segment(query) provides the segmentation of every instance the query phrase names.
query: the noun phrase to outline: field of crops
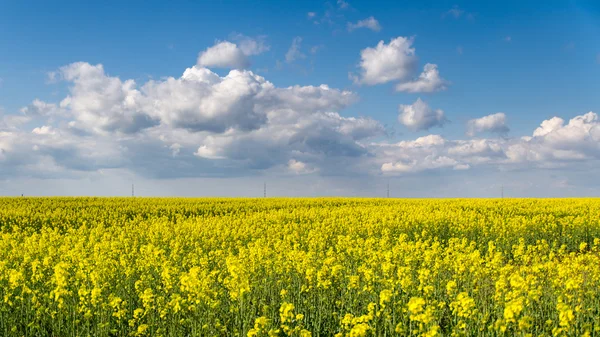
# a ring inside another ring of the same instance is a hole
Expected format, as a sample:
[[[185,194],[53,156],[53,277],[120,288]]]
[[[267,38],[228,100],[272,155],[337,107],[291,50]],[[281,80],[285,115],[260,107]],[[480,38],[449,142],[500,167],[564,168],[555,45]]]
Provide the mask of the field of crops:
[[[389,199],[172,199],[118,198],[0,198],[0,336],[437,336],[573,336],[600,335],[600,199],[401,200]]]

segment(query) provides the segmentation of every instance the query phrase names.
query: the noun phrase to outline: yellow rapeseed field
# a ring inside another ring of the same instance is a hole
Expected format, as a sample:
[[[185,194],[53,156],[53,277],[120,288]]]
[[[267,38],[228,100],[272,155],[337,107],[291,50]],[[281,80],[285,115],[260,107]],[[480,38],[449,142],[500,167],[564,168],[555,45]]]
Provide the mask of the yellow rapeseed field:
[[[0,198],[0,336],[451,336],[589,336],[600,335],[600,199],[397,200],[393,199],[196,199],[140,198]]]

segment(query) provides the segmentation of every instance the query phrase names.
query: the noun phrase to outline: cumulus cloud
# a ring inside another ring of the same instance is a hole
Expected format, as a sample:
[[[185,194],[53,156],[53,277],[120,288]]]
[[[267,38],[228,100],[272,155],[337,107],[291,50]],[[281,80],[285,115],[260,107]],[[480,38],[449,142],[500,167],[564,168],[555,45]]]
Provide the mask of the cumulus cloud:
[[[31,117],[54,117],[62,115],[66,112],[54,103],[49,103],[42,101],[38,99],[34,99],[31,104],[27,106],[20,109],[20,112],[26,116]]]
[[[424,71],[416,78],[410,79],[416,75],[416,68],[418,61],[413,44],[414,38],[398,37],[391,40],[388,45],[382,40],[373,48],[369,47],[361,50],[361,61],[359,65],[361,69],[358,75],[351,73],[348,76],[357,84],[375,85],[394,81],[397,82],[396,87],[396,91],[415,93],[440,91],[446,89],[448,82],[440,77],[439,71],[436,64],[427,63],[424,67]]]
[[[467,124],[467,136],[473,136],[478,133],[485,132],[489,132],[501,134],[505,134],[509,132],[509,129],[506,123],[506,115],[500,111],[499,113],[491,114],[480,118],[469,120]]]
[[[172,128],[180,128],[195,132],[209,132],[220,133],[230,130],[255,130],[267,123],[268,114],[275,109],[280,113],[271,117],[281,119],[290,111],[310,113],[341,109],[356,100],[356,95],[350,92],[331,89],[325,85],[317,87],[309,86],[297,86],[286,88],[277,88],[262,77],[246,70],[233,70],[223,78],[206,68],[195,66],[187,69],[180,78],[168,78],[159,81],[151,80],[139,88],[133,80],[122,81],[105,73],[102,65],[91,65],[87,63],[75,63],[59,69],[62,78],[72,84],[69,89],[69,94],[60,104],[60,109],[73,118],[69,123],[70,127],[96,133],[120,132],[126,134],[133,134],[160,124]],[[48,116],[59,107],[53,103],[46,103],[37,100],[21,110],[28,116]]]
[[[361,61],[359,65],[361,69],[360,76],[354,76],[355,83],[371,85],[379,84],[394,81],[407,79],[413,74],[418,61],[415,54],[415,50],[412,46],[414,38],[398,37],[393,39],[387,44],[382,40],[373,48],[369,47],[361,50]]]
[[[427,63],[424,67],[424,71],[420,75],[419,77],[412,81],[396,84],[396,91],[415,93],[419,93],[424,92],[426,93],[444,90],[447,88],[447,81],[441,78],[436,64]]]
[[[244,165],[250,168],[259,168],[263,169],[275,166],[282,162],[289,162],[290,158],[312,167],[319,166],[325,168],[338,158],[358,158],[368,154],[368,149],[361,141],[385,134],[383,126],[375,121],[363,118],[345,118],[334,112],[324,112],[307,114],[299,111],[288,110],[288,115],[283,118],[273,118],[272,122],[257,130],[246,133],[229,133],[209,136],[195,154],[204,158],[226,159],[232,161],[233,165]]]
[[[455,159],[444,156],[440,156],[436,157],[432,156],[427,156],[421,161],[413,160],[408,163],[399,162],[393,163],[384,163],[381,168],[382,172],[386,173],[391,172],[398,172],[402,173],[413,172],[436,169],[451,167],[457,170],[469,169],[469,166],[465,164],[459,164]]]
[[[122,150],[113,139],[102,137],[92,137],[73,134],[69,130],[47,125],[41,125],[27,131],[25,124],[21,127],[7,132],[0,132],[0,160],[3,170],[0,174],[0,178],[24,176],[43,178],[52,178],[60,176],[76,177],[82,173],[96,171],[101,168],[112,168],[124,165],[125,161],[122,155]]]
[[[250,63],[248,56],[257,55],[261,54],[269,50],[270,46],[266,42],[266,36],[260,36],[256,38],[252,38],[238,33],[234,33],[229,37],[238,43],[234,43],[227,41],[219,41],[213,46],[208,48],[199,54],[197,62],[198,66],[207,67],[241,69],[249,67]]]
[[[218,43],[211,47],[200,53],[197,61],[198,65],[205,67],[228,68],[245,68],[249,66],[249,62],[245,53],[234,43],[228,41],[224,41]]]
[[[262,35],[255,38],[249,37],[239,33],[234,33],[230,35],[231,39],[237,42],[237,45],[244,55],[248,56],[257,55],[261,54],[270,50],[270,46],[266,42],[266,36]]]
[[[163,81],[150,81],[142,87],[145,98],[144,110],[152,118],[172,127],[187,129],[191,131],[199,131],[222,132],[230,128],[245,130],[256,129],[266,122],[265,112],[259,110],[257,98],[261,93],[271,89],[272,85],[263,78],[248,71],[233,70],[226,76],[222,78],[207,69],[196,66],[186,70],[180,79],[170,78]]]
[[[411,173],[435,169],[451,168],[460,170],[468,168],[468,164],[460,161],[447,154],[446,149],[450,146],[450,142],[438,135],[427,135],[429,136],[420,137],[413,141],[403,141],[393,144],[379,144],[379,154],[384,162],[381,165],[381,172],[386,173]]]
[[[134,80],[121,81],[119,78],[106,75],[102,64],[94,65],[83,62],[77,62],[61,68],[59,71],[61,78],[73,84],[69,89],[70,94],[60,102],[60,108],[65,109],[75,118],[74,125],[99,133],[118,131],[124,133],[134,133],[158,123],[143,111],[144,98],[141,92],[136,89],[136,84]],[[24,111],[30,111],[28,106]]]
[[[438,135],[430,135],[411,141],[404,141],[393,144],[380,144],[377,153],[382,157],[380,169],[383,174],[403,174],[434,170],[467,170],[475,166],[481,166],[493,163],[499,163],[505,160],[502,144],[492,140],[448,140]]]
[[[292,63],[298,59],[302,59],[306,57],[301,51],[302,37],[295,37],[292,41],[292,43],[290,47],[285,55],[285,59],[287,63]]]
[[[287,166],[290,171],[293,172],[297,174],[308,174],[316,172],[318,170],[315,168],[311,167],[305,163],[294,159],[290,159]]]
[[[379,22],[372,16],[365,19],[357,21],[356,23],[348,23],[347,26],[348,31],[353,31],[357,29],[364,28],[370,29],[371,30],[377,32],[381,30],[381,26]]]
[[[4,131],[8,131],[15,130],[27,123],[31,121],[31,117],[23,115],[5,115],[3,110],[0,106],[0,132]]]
[[[565,126],[564,120],[558,117],[554,117],[541,123],[541,124],[533,133],[533,138],[528,142],[542,142],[556,149],[565,150],[570,150],[593,155],[598,155],[598,149],[600,149],[600,121],[598,115],[592,112],[572,118]]]
[[[586,114],[574,117],[566,124],[562,118],[556,117],[543,121],[538,128],[534,131],[532,136],[521,137],[518,141],[507,144],[505,152],[511,163],[536,163],[542,166],[563,165],[569,162],[596,159],[600,159],[600,122],[597,113],[590,112]]]
[[[431,135],[419,138],[413,141],[403,141],[396,143],[382,143],[372,144],[372,151],[380,165],[381,172],[387,174],[404,174],[437,169],[463,170],[478,167],[556,168],[576,163],[580,165],[585,161],[592,161],[600,159],[600,119],[596,113],[591,112],[572,118],[567,124],[562,118],[556,117],[543,121],[538,128],[534,130],[532,135],[513,139],[506,138],[459,140],[445,139],[438,135]]]
[[[103,66],[79,62],[60,68],[57,72],[59,78],[69,83],[69,94],[60,104],[37,101],[22,109],[23,124],[9,122],[6,116],[1,126],[3,158],[12,158],[14,165],[24,162],[20,158],[24,156],[33,161],[51,163],[54,169],[63,167],[65,171],[127,167],[149,175],[185,176],[192,175],[231,174],[236,171],[282,167],[287,171],[295,169],[297,173],[315,172],[329,165],[331,157],[335,161],[367,155],[368,151],[362,141],[385,134],[382,124],[368,118],[342,117],[338,112],[357,100],[357,95],[353,92],[331,88],[326,85],[277,87],[262,77],[245,70],[232,70],[222,77],[206,68],[197,65],[185,70],[181,77],[151,80],[139,87],[133,80],[122,80],[105,73]],[[80,166],[74,165],[83,155],[88,144],[97,140],[99,155]],[[29,131],[20,128],[33,119],[42,123]],[[64,113],[53,121],[51,111],[61,108]],[[19,143],[19,137],[28,141]]]
[[[442,127],[447,121],[443,111],[439,109],[433,109],[425,102],[418,98],[412,105],[399,105],[399,112],[398,121],[410,129],[416,131],[427,130],[435,126]]]
[[[476,139],[474,140],[457,140],[451,143],[453,145],[447,148],[448,154],[454,157],[461,158],[470,157],[471,159],[478,158],[505,158],[503,144],[503,140],[485,139]]]
[[[18,115],[3,115],[0,121],[0,177],[28,176],[33,177],[78,177],[108,169],[128,170],[147,177],[172,178],[252,175],[261,172],[275,172],[279,174],[358,175],[403,175],[434,170],[465,170],[477,168],[520,167],[553,167],[600,160],[600,119],[592,112],[566,120],[556,117],[543,121],[528,137],[514,138],[448,139],[438,135],[429,135],[412,140],[392,141],[388,139],[384,126],[373,118],[345,116],[342,111],[358,100],[356,93],[323,85],[279,87],[250,71],[234,69],[222,76],[198,65],[186,69],[180,77],[169,77],[140,84],[107,74],[103,66],[79,62],[59,68],[57,78],[68,82],[68,95],[58,103],[34,101]],[[399,121],[410,129],[423,131],[446,123],[443,111],[433,109],[418,98],[412,105],[400,105]],[[504,124],[492,115],[472,121],[473,132],[501,133]]]
[[[506,148],[506,153],[511,162],[518,163],[531,162],[543,164],[563,164],[570,161],[580,161],[588,159],[596,159],[600,158],[600,123],[597,113],[590,112],[573,118],[566,124],[562,118],[556,117],[543,121],[540,126],[533,132],[533,136],[529,137],[523,137],[517,142],[511,144]]]
[[[563,128],[564,122],[563,118],[558,117],[554,117],[550,119],[543,121],[540,126],[535,131],[534,129],[533,136],[536,137],[542,137],[546,135],[559,130]]]
[[[133,134],[160,124],[172,128],[186,129],[192,132],[205,132],[222,133],[228,130],[255,130],[267,123],[271,111],[279,111],[272,119],[283,119],[290,111],[308,113],[339,110],[356,100],[356,95],[350,92],[332,89],[325,85],[317,87],[311,86],[297,86],[286,88],[277,88],[262,77],[245,70],[232,70],[226,76],[221,77],[208,69],[196,66],[187,69],[180,78],[167,78],[159,81],[151,80],[138,88],[133,80],[122,81],[118,78],[106,75],[102,65],[92,65],[85,63],[76,63],[62,68],[60,72],[64,79],[72,83],[69,95],[59,105],[74,119],[68,124],[73,128],[95,133],[120,132],[124,134]],[[48,116],[47,111],[55,110],[57,105],[34,101],[34,103],[22,110],[27,113]]]

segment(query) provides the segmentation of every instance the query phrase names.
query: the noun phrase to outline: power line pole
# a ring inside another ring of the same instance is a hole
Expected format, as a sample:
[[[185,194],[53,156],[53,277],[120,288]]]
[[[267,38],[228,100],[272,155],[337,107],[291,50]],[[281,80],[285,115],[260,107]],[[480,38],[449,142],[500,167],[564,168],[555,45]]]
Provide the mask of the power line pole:
[[[504,198],[504,188],[502,183],[501,188],[501,198]]]
[[[134,184],[132,184],[131,195],[133,198],[134,196]]]
[[[266,182],[264,182],[264,196],[266,199],[267,195],[267,191]]]
[[[389,181],[388,179],[387,186],[387,198],[391,197],[390,196],[390,190]]]

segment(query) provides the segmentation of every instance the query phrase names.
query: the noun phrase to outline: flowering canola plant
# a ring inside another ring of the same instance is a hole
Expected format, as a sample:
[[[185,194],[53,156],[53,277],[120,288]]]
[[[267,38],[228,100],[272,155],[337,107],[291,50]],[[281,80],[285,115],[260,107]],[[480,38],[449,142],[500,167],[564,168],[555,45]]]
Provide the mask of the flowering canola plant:
[[[48,198],[0,198],[0,336],[313,336],[600,336],[600,199],[467,199],[425,200],[324,198],[310,199]]]

